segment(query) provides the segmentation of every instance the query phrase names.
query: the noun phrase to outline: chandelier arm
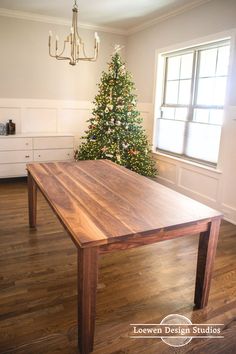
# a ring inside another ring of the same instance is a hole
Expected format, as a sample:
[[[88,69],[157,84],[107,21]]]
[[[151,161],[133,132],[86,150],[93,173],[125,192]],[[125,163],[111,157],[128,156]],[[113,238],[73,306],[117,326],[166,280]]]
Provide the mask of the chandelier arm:
[[[82,48],[83,54],[85,58],[88,58],[85,51],[84,44],[82,41],[81,45],[82,43]]]
[[[64,53],[66,47],[66,43],[68,43],[67,39],[65,40],[64,41],[63,48],[60,54],[57,55],[60,56]]]
[[[87,56],[85,51],[84,44],[85,43],[81,42],[82,50],[84,57],[76,59],[79,61],[79,60],[83,60],[96,61],[96,60],[98,56],[98,44],[96,41],[94,49],[94,55],[93,57],[89,57]]]
[[[93,57],[79,57],[77,58],[77,62],[80,61],[96,61],[98,56],[98,52],[96,51]]]
[[[57,54],[54,55],[50,53],[49,52],[50,57],[56,58],[58,60],[69,60],[72,58],[68,57],[64,57],[56,55]]]
[[[97,49],[93,57],[79,57],[78,56],[77,61],[96,61],[98,56],[98,54]]]
[[[52,54],[51,47],[51,37],[49,37],[49,55],[52,57],[56,57]]]
[[[95,62],[97,58],[95,57],[86,58],[82,57],[82,59],[80,56],[78,59],[77,57],[77,62],[80,61],[88,61]]]
[[[67,41],[64,41],[64,46],[62,52],[59,54],[52,54],[51,50],[51,46],[49,46],[49,53],[50,57],[56,58],[57,60],[60,56],[60,58],[71,60],[70,59],[69,57],[62,57],[63,51],[64,53],[66,43],[65,42]]]
[[[69,60],[72,58],[68,57],[63,57],[59,56],[61,57],[56,56],[56,59],[59,60]]]
[[[50,57],[56,58],[56,54],[52,54],[51,51],[51,49],[49,49],[49,53]]]
[[[76,34],[81,45],[82,42],[82,39],[79,34],[78,31],[78,25],[76,28]]]
[[[50,57],[56,58],[54,57],[57,57],[49,52]]]
[[[75,60],[74,53],[74,45],[75,44],[71,45],[71,58],[73,62]]]

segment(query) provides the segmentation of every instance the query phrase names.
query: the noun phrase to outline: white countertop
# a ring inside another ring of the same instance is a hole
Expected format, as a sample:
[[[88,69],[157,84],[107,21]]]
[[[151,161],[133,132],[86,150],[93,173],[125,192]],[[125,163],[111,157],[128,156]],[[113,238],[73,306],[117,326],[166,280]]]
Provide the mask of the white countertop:
[[[35,137],[63,137],[68,136],[72,137],[75,135],[71,133],[57,133],[59,132],[51,133],[46,133],[42,132],[44,133],[20,133],[12,135],[0,135],[0,138],[18,138]]]

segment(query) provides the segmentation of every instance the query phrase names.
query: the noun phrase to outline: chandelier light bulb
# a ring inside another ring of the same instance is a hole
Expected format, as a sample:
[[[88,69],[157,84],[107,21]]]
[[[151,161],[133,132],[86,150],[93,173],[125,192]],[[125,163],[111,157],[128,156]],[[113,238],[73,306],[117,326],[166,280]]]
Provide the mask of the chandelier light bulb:
[[[100,39],[97,32],[95,32],[94,37],[95,35],[95,39],[97,43],[100,43]]]

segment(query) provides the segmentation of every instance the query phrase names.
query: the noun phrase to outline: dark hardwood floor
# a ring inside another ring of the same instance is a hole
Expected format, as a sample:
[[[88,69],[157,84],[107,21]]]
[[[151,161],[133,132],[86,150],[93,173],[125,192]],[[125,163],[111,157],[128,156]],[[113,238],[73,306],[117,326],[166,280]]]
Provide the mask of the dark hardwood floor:
[[[197,248],[198,237],[186,237],[139,248],[103,255],[100,260],[99,285],[97,295],[97,313],[94,354],[160,354],[178,353],[215,354],[236,353],[236,226],[223,221],[220,235],[208,308],[201,310],[193,311],[193,301]],[[76,303],[77,275],[77,257],[76,248],[39,192],[38,225],[37,231],[30,231],[28,225],[26,180],[0,182],[0,353],[27,354],[72,354],[77,353],[77,307]],[[193,339],[188,345],[178,348],[169,347],[159,339],[129,339],[129,324],[134,323],[158,323],[167,315],[173,313],[185,315],[194,323],[224,323],[223,335],[225,339]]]

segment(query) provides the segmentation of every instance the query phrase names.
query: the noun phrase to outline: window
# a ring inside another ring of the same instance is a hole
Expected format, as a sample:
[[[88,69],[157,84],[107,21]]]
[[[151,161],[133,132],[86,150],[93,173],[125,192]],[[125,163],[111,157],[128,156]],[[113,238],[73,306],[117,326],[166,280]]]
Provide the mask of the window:
[[[225,40],[211,44],[195,47],[182,51],[164,54],[164,77],[162,97],[162,101],[158,118],[157,131],[157,149],[204,162],[217,164],[219,148],[225,96],[229,57],[229,42]]]

